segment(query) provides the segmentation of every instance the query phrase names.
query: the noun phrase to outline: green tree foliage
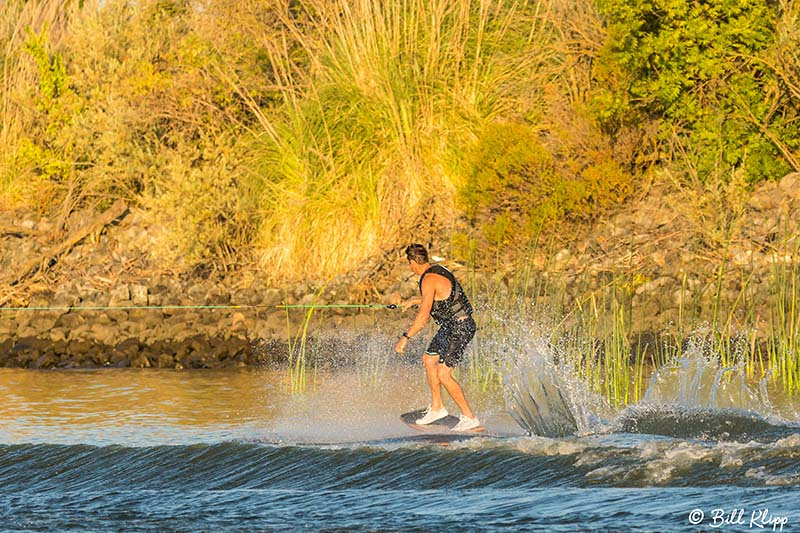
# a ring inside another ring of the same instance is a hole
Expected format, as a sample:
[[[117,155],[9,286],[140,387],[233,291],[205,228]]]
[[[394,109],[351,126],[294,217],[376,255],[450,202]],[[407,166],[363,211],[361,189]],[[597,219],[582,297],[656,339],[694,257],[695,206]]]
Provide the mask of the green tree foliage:
[[[682,0],[597,0],[609,24],[607,41],[598,63],[596,75],[604,88],[597,92],[593,103],[595,113],[608,132],[654,120],[660,122],[659,137],[670,158],[680,153],[691,170],[702,179],[720,179],[739,169],[749,182],[784,176],[790,167],[773,138],[798,139],[797,106],[787,114],[784,106],[775,107],[774,94],[782,90],[771,71],[758,59],[773,45],[780,8],[770,0],[722,0],[689,2]],[[791,141],[792,148],[797,148],[797,141]]]

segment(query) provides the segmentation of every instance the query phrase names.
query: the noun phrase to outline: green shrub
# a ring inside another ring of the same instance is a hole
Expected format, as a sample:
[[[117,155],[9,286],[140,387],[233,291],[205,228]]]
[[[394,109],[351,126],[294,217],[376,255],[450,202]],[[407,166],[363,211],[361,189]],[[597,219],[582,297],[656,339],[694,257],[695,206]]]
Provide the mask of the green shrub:
[[[34,104],[27,113],[35,129],[19,139],[10,161],[8,180],[13,181],[18,174],[30,176],[26,184],[19,186],[22,196],[34,202],[41,211],[46,211],[59,197],[58,188],[70,175],[74,166],[72,160],[74,145],[67,133],[81,104],[72,87],[62,54],[52,48],[47,30],[36,33],[29,29],[24,47],[28,59],[36,65],[36,83],[23,89],[23,97]]]
[[[490,123],[485,129],[472,156],[473,170],[460,194],[467,216],[471,223],[483,221],[489,232],[494,234],[497,245],[512,235],[501,235],[496,232],[502,227],[516,227],[521,230],[531,224],[558,216],[558,207],[553,200],[560,186],[553,157],[529,126],[513,123]]]
[[[632,177],[604,151],[580,155],[571,161],[558,161],[530,126],[517,123],[490,123],[484,130],[477,143],[471,158],[473,172],[460,192],[459,197],[469,222],[479,230],[483,239],[493,250],[508,245],[526,245],[544,226],[563,221],[591,218],[605,208],[624,200],[632,190]]]
[[[740,168],[749,182],[783,176],[790,168],[775,139],[781,139],[794,148],[798,146],[797,108],[786,114],[779,97],[776,105],[775,92],[780,91],[771,72],[756,58],[773,44],[779,7],[769,0],[740,1],[730,0],[687,2],[683,0],[597,0],[609,26],[608,37],[595,72],[601,87],[593,101],[595,116],[611,134],[623,126],[638,126],[651,119],[660,122],[658,137],[667,158],[677,156],[683,159],[689,171],[702,179],[724,179]]]

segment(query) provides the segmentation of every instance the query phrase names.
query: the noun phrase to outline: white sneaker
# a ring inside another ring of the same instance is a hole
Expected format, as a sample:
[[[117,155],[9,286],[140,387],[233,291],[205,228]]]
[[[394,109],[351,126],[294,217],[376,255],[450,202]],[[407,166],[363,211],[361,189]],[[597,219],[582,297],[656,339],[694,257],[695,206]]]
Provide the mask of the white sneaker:
[[[480,426],[480,421],[476,418],[471,418],[466,416],[462,414],[459,417],[459,421],[457,425],[452,428],[452,431],[465,431],[470,430],[476,428]]]
[[[429,406],[425,411],[424,415],[420,418],[414,422],[418,425],[426,425],[446,417],[449,415],[445,407],[441,409],[436,411],[432,410]]]

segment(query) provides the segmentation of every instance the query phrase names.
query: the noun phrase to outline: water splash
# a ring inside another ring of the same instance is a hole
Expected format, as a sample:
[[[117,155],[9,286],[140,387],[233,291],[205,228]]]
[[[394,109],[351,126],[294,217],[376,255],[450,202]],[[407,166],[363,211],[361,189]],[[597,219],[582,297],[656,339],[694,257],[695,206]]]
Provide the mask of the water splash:
[[[516,339],[518,345],[514,357],[503,370],[507,408],[512,417],[528,434],[550,437],[606,432],[642,433],[680,438],[694,438],[719,440],[776,439],[797,431],[797,424],[780,416],[770,399],[767,386],[769,374],[757,382],[748,379],[744,363],[738,362],[729,366],[722,366],[706,336],[698,336],[690,342],[681,357],[653,372],[642,400],[615,413],[599,395],[593,393],[567,362],[569,358],[539,336]],[[732,360],[738,360],[734,352]]]
[[[561,437],[577,433],[589,433],[598,431],[604,425],[598,414],[608,410],[608,405],[600,396],[592,393],[584,382],[576,376],[569,365],[558,363],[556,352],[542,338],[528,340],[519,350],[517,357],[502,374],[505,387],[507,409],[514,420],[529,434],[550,437]]]
[[[559,378],[552,365],[548,363],[549,357],[541,344],[526,353],[517,361],[513,373],[504,374],[504,382],[507,389],[507,404],[509,412],[516,422],[531,434],[552,437],[561,437],[575,433],[578,429],[578,424],[562,393],[564,383]]]
[[[658,369],[653,374],[641,403],[658,403],[700,408],[722,409],[727,408],[741,409],[758,413],[764,416],[770,416],[774,414],[764,381],[756,387],[747,380],[744,363],[739,362],[731,366],[724,367],[708,348],[705,340],[692,339],[681,357],[674,362]]]

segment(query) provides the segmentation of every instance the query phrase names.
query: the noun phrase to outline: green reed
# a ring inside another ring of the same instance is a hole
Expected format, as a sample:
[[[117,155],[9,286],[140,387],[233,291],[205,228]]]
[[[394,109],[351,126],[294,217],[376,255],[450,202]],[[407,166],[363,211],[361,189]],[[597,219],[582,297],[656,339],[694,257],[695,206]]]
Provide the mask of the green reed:
[[[764,302],[764,285],[752,266],[735,266],[723,258],[703,291],[691,295],[686,274],[681,278],[680,299],[673,314],[643,340],[644,332],[635,330],[634,321],[637,311],[632,297],[639,282],[635,270],[615,274],[607,283],[574,297],[571,287],[591,287],[590,279],[571,278],[547,264],[540,270],[522,267],[500,287],[485,290],[482,305],[493,311],[486,316],[479,312],[479,329],[469,369],[470,383],[483,389],[501,381],[502,361],[514,352],[515,346],[498,340],[515,336],[508,322],[518,322],[527,333],[547,339],[557,360],[572,367],[576,375],[613,405],[620,406],[640,400],[646,389],[649,377],[654,370],[686,355],[683,348],[691,338],[700,339],[705,354],[715,356],[722,367],[740,366],[747,377],[757,380],[767,376],[787,394],[800,391],[800,270],[793,260],[793,254],[776,254],[772,269],[766,277],[769,303]],[[470,285],[477,294],[480,283],[472,279]],[[763,316],[765,305],[770,316]]]
[[[771,283],[773,299],[772,313],[770,323],[771,338],[766,344],[767,369],[773,371],[773,378],[778,381],[784,390],[791,395],[800,391],[800,332],[800,312],[798,305],[800,278],[800,271],[794,261],[788,266],[781,256],[776,256],[776,260],[773,264]]]
[[[314,298],[311,304],[304,312],[303,319],[299,325],[297,331],[293,334],[290,314],[288,306],[286,310],[287,335],[288,351],[288,373],[289,387],[292,394],[300,394],[306,391],[308,383],[308,359],[307,355],[309,327],[320,297],[327,286],[327,282],[314,294]],[[316,361],[311,369],[313,373],[311,380],[315,380],[317,372]]]
[[[797,305],[799,272],[795,261],[797,254],[796,248],[792,253],[776,250],[772,251],[772,265],[765,277],[769,292],[764,302],[764,296],[753,283],[757,276],[753,265],[739,270],[739,289],[732,301],[725,301],[721,296],[721,288],[731,272],[723,258],[714,283],[717,288],[712,315],[714,319],[711,324],[712,348],[724,367],[742,364],[746,376],[759,379],[767,375],[789,395],[799,392],[800,364],[800,318]],[[764,306],[768,307],[767,317],[762,316]]]
[[[543,296],[551,302],[560,302],[566,300],[566,285],[561,273],[550,269],[550,259],[553,255],[553,238],[548,241],[544,274],[536,272],[530,259],[521,262],[522,267],[512,272],[504,280],[498,276],[480,283],[473,263],[466,280],[471,301],[478,303],[477,315],[478,331],[473,341],[467,368],[467,379],[471,388],[485,394],[501,392],[503,373],[509,354],[516,348],[501,340],[518,338],[519,334],[516,330],[522,321],[540,324],[549,318],[548,332],[556,329],[555,313],[541,314],[533,305]],[[526,257],[533,258],[539,247],[540,230],[536,230],[529,245]],[[494,272],[502,273],[499,259]]]
[[[573,299],[567,290],[568,280],[563,272],[547,269],[548,264],[544,270],[522,269],[519,275],[510,277],[502,289],[487,290],[479,301],[484,312],[478,312],[479,330],[470,356],[469,379],[470,385],[484,392],[499,385],[509,357],[514,357],[528,336],[538,336],[547,341],[560,363],[571,365],[579,377],[587,382],[593,390],[603,394],[615,405],[622,405],[639,399],[644,387],[646,356],[641,350],[631,356],[631,280],[618,276],[601,288],[598,294],[590,293],[587,297]],[[471,286],[476,287],[476,282],[472,279]]]
[[[508,333],[504,324],[493,312],[485,312],[489,305],[480,305],[484,312],[479,307],[477,315],[478,330],[473,340],[468,364],[466,369],[467,373],[466,378],[471,388],[485,394],[499,390],[501,385],[501,373],[498,367],[498,360],[501,355],[491,341],[499,338]],[[475,276],[471,275],[468,282],[471,294],[470,298],[473,303],[481,301],[493,302],[500,301],[502,297],[498,295],[497,291],[487,291],[488,298],[483,299],[479,297],[482,288]]]
[[[591,346],[596,348],[590,352],[574,354],[569,358],[578,375],[583,376],[592,389],[604,395],[612,405],[625,405],[639,400],[643,391],[646,372],[646,353],[647,347],[643,348],[641,343],[632,344],[632,294],[635,281],[632,276],[615,276],[609,283],[600,288],[599,299],[594,293],[589,296],[589,304],[586,309],[578,302],[574,311],[581,315],[580,326],[569,333],[569,337],[588,339]]]
[[[292,394],[297,394],[305,391],[307,383],[306,366],[306,355],[307,329],[313,313],[313,307],[311,307],[304,313],[305,317],[297,332],[293,335],[292,330],[290,312],[287,307],[286,312],[288,353],[288,371],[289,387]]]

